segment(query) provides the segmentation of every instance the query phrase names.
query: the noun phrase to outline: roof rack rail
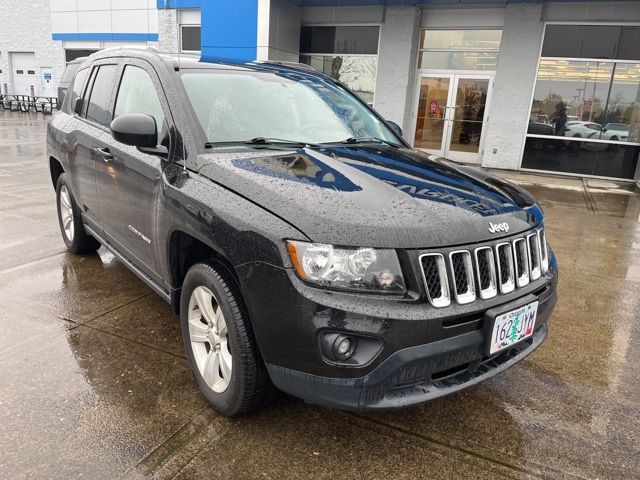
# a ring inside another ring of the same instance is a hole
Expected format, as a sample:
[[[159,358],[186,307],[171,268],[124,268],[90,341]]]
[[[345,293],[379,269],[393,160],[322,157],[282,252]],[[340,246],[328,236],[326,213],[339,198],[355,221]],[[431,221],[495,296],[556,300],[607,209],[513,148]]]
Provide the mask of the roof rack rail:
[[[116,46],[105,48],[98,51],[102,52],[106,51],[123,50],[136,50],[147,51],[155,53],[160,53],[160,51],[157,47],[149,45],[142,46],[138,45],[119,45],[121,46]]]
[[[266,61],[259,61],[255,63],[271,64],[280,65],[309,71],[318,72],[315,68],[309,65],[304,63],[297,62],[279,61],[270,60]]]

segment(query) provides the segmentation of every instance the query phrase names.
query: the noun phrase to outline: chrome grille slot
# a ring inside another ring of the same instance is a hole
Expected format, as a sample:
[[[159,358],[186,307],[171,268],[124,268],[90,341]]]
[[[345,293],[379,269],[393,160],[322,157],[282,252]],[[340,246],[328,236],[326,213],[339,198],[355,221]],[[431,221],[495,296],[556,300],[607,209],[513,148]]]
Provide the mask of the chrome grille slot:
[[[421,256],[420,260],[423,277],[426,286],[427,296],[431,305],[437,308],[441,308],[450,305],[450,294],[444,257],[442,254],[437,253],[433,254],[426,254]]]
[[[548,272],[549,264],[547,243],[546,238],[546,234],[543,228],[537,231],[538,237],[538,241],[540,249],[541,257],[541,270],[542,274],[546,274]]]
[[[475,292],[475,286],[472,261],[470,252],[466,250],[458,250],[450,253],[450,261],[455,299],[460,304],[466,304],[474,301],[476,297]]]
[[[515,277],[514,264],[511,246],[509,243],[502,243],[497,245],[496,246],[497,262],[499,283],[500,287],[500,292],[504,294],[512,292],[515,288]]]
[[[485,299],[492,298],[497,295],[497,286],[494,254],[491,247],[480,247],[475,250],[476,269],[479,293],[481,299]]]
[[[541,277],[541,255],[539,245],[537,232],[526,236],[527,248],[529,257],[530,273],[530,277],[532,281],[537,279]]]
[[[516,282],[518,287],[523,287],[529,284],[530,280],[529,273],[529,260],[525,238],[519,238],[513,241],[513,254],[514,252]]]

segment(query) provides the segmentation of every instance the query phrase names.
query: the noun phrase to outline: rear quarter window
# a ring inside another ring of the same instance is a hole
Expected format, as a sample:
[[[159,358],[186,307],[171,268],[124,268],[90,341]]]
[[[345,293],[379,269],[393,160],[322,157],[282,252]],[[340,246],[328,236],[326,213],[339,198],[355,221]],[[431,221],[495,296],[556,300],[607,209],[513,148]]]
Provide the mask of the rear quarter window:
[[[85,68],[78,71],[73,79],[73,84],[70,95],[67,95],[66,110],[69,114],[75,113],[74,110],[75,105],[78,98],[82,98],[82,95],[86,81],[89,72],[89,68]]]

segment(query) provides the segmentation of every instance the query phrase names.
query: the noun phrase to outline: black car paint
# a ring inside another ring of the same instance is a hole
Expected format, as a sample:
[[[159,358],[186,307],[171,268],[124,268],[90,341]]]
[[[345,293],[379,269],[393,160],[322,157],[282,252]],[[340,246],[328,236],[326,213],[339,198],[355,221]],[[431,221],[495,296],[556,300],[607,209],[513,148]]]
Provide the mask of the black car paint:
[[[551,251],[549,272],[542,280],[509,294],[439,310],[427,304],[418,265],[419,254],[435,250],[445,253],[460,245],[495,244],[501,239],[488,231],[488,222],[510,222],[509,236],[542,225],[543,213],[537,205],[527,203],[527,195],[513,194],[515,188],[477,169],[454,166],[408,147],[397,148],[375,144],[290,148],[204,147],[205,141],[176,74],[182,64],[192,68],[240,69],[290,72],[291,67],[275,65],[242,65],[204,64],[157,53],[123,49],[96,53],[79,68],[98,63],[116,63],[121,74],[125,64],[141,65],[152,77],[168,120],[171,140],[166,159],[114,141],[108,128],[79,117],[68,104],[50,120],[47,142],[49,157],[61,163],[90,231],[177,309],[180,292],[179,261],[174,250],[178,240],[189,236],[207,245],[238,282],[260,350],[276,386],[312,402],[357,410],[401,406],[448,393],[473,381],[390,404],[371,392],[387,392],[399,380],[468,361],[481,362],[484,340],[481,332],[485,311],[535,294],[543,305],[536,325],[538,341],[521,356],[530,353],[546,335],[546,323],[555,303],[557,262]],[[355,246],[396,248],[407,285],[406,295],[388,297],[323,290],[307,285],[296,277],[284,245],[287,239]],[[322,356],[318,338],[324,333],[337,331],[382,341],[383,348],[368,363],[358,366],[337,366]],[[432,358],[434,346],[444,341],[452,350]],[[338,379],[347,379],[343,388],[355,390],[352,396],[326,386],[339,384]],[[106,148],[113,157],[108,161],[90,151]],[[431,353],[423,358],[416,352],[428,345]],[[402,359],[421,368],[404,369]],[[111,109],[115,100],[117,81],[111,93]],[[497,367],[484,377],[501,371]]]

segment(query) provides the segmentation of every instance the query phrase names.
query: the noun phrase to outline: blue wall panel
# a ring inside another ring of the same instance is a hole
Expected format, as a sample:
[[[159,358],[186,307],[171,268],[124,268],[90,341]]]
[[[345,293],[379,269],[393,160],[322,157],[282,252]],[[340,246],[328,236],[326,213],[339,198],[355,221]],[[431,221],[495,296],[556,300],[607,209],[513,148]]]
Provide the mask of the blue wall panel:
[[[207,0],[202,3],[201,14],[202,24],[201,53],[203,61],[222,60],[243,62],[256,60],[257,53],[258,0]]]

